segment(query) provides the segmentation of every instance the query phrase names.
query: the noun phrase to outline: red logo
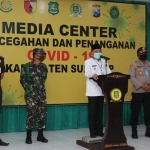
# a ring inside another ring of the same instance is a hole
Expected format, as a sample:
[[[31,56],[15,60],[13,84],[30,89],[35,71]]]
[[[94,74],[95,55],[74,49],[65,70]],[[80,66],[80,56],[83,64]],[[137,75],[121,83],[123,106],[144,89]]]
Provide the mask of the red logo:
[[[36,12],[37,6],[37,0],[24,0],[24,7],[25,11],[29,14],[32,14]]]

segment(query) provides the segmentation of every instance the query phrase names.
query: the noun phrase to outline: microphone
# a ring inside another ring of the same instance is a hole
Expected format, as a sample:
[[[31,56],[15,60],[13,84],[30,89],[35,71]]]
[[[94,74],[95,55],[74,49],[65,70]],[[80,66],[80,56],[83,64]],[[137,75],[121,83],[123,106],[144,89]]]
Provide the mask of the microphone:
[[[108,60],[110,60],[110,58],[105,56],[101,56],[101,58]]]

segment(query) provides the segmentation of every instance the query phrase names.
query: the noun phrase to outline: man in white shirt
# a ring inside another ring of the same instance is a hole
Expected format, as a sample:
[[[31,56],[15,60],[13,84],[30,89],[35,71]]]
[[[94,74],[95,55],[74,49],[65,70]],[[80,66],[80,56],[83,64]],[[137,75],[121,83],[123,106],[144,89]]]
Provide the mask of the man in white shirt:
[[[101,75],[103,75],[111,73],[110,69],[107,63],[107,66],[106,63],[104,59],[101,59],[102,54],[102,50],[100,45],[99,44],[95,44],[91,46],[91,52],[92,58],[86,60],[85,63],[85,67],[86,85],[86,95],[88,98],[88,114],[89,124],[90,136],[91,138],[95,138],[98,136],[104,137],[103,136],[103,122],[102,124],[103,116],[103,109],[104,97],[101,87],[93,80],[98,80],[98,76]],[[94,79],[91,79],[92,78]]]

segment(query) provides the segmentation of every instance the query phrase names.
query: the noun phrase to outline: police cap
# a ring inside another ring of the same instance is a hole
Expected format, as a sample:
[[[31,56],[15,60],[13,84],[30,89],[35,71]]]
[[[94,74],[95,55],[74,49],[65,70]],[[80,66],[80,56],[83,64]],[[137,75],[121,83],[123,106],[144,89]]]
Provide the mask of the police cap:
[[[148,52],[145,47],[141,47],[137,49],[137,53],[138,55],[142,55],[146,53],[148,53]]]

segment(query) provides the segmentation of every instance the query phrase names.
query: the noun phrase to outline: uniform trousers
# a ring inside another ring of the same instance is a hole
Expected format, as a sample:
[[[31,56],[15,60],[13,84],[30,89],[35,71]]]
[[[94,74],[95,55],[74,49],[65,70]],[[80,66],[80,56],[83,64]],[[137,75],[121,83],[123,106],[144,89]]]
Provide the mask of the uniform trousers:
[[[45,128],[45,122],[46,106],[46,95],[44,91],[44,93],[39,91],[38,93],[37,91],[35,95],[32,94],[34,93],[28,94],[26,94],[25,97],[26,104],[27,110],[27,114],[26,129],[29,130],[33,128],[34,126],[34,122],[36,119],[36,125],[37,129],[40,129]]]
[[[90,97],[88,95],[88,114],[89,124],[90,136],[102,134],[100,133],[103,133],[103,110],[104,96],[100,96]]]
[[[144,122],[146,126],[150,125],[150,92],[146,92],[144,93],[132,93],[131,108],[131,126],[137,126],[138,124],[139,112],[140,114],[141,107],[143,104],[144,114]]]

